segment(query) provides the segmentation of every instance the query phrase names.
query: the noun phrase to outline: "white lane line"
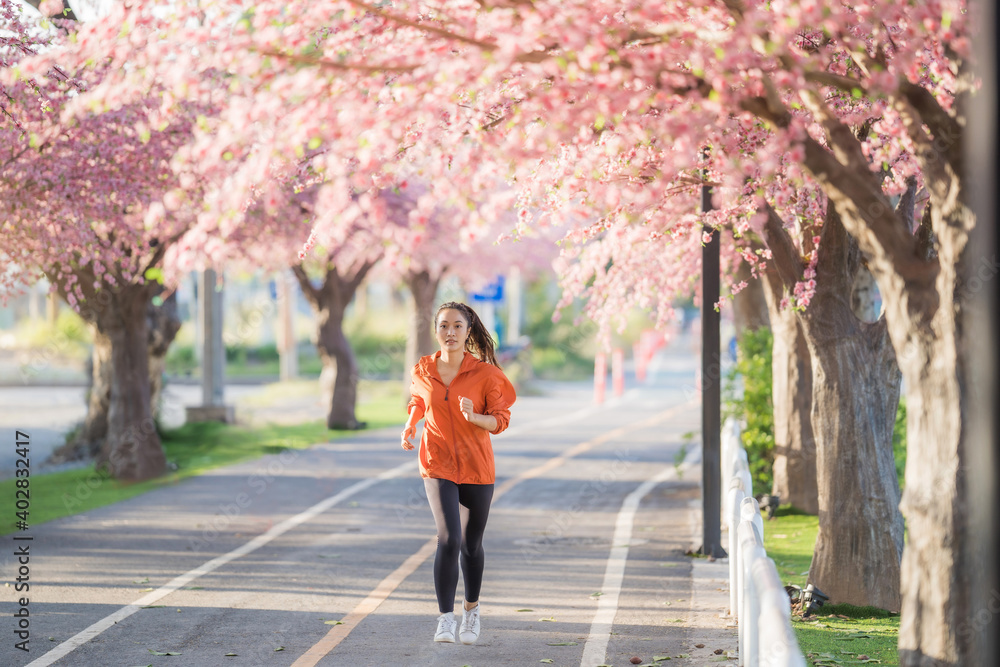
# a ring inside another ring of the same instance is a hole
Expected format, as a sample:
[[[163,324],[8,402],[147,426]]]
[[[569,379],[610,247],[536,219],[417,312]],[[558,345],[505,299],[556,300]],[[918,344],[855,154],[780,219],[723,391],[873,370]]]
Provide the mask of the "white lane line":
[[[25,667],[47,667],[145,606],[152,604],[196,579],[219,568],[235,559],[251,553],[295,527],[309,520],[353,495],[381,481],[397,477],[417,467],[418,461],[414,459],[373,477],[363,480],[274,526],[268,531],[239,547],[175,578],[163,586],[91,625],[30,663]],[[555,426],[578,419],[610,406],[588,406],[570,414],[535,422],[505,431],[512,435],[522,432]]]
[[[601,589],[602,593],[583,652],[581,667],[591,667],[604,664],[611,631],[616,613],[627,561],[635,514],[641,501],[656,485],[676,476],[676,467],[670,466],[643,483],[626,497],[617,518],[612,544]]]
[[[396,589],[406,579],[428,558],[433,554],[436,548],[436,538],[431,538],[424,546],[378,584],[368,597],[356,606],[354,610],[341,618],[342,623],[331,629],[328,634],[293,663],[291,667],[313,667],[338,646],[367,616],[373,613]],[[495,487],[493,498],[494,503],[508,491],[519,483],[539,476],[567,462],[569,459],[634,430],[645,428],[663,421],[688,406],[690,402],[663,411],[646,420],[621,426],[573,447],[541,464],[503,482]]]
[[[26,667],[45,667],[52,664],[114,625],[144,607],[152,604],[196,579],[262,547],[297,526],[313,518],[348,498],[382,481],[397,477],[417,467],[417,460],[412,460],[375,476],[356,483],[338,493],[323,500],[300,513],[277,524],[267,531],[239,547],[175,578],[163,586],[93,624],[30,663]]]
[[[519,435],[523,433],[531,433],[540,429],[552,427],[574,422],[586,417],[594,415],[596,413],[614,407],[607,403],[599,405],[588,405],[572,413],[540,420],[526,424],[512,427],[495,437],[501,439],[505,437]]]
[[[399,476],[417,467],[418,461],[414,459],[373,477],[363,480],[274,526],[269,530],[239,547],[175,578],[163,586],[91,625],[27,665],[27,667],[47,667],[145,606],[153,604],[167,595],[187,585],[192,581],[260,548],[295,527],[313,518],[355,494],[368,488],[378,482]],[[592,406],[567,415],[535,422],[516,429],[508,429],[507,433],[550,427],[577,419],[593,412]]]

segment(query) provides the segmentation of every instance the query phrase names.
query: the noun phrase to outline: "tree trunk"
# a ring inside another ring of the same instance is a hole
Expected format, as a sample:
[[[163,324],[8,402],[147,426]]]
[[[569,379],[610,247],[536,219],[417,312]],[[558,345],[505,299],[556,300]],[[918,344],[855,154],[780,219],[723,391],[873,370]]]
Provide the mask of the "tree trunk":
[[[327,417],[327,429],[353,430],[364,428],[365,424],[356,420],[357,387],[359,376],[357,363],[350,344],[343,331],[343,321],[346,304],[332,303],[319,312],[319,327],[317,345],[324,367],[321,376],[321,390],[324,400],[329,400],[330,408]]]
[[[739,343],[744,333],[750,331],[769,326],[769,310],[763,282],[764,278],[758,279],[753,277],[749,264],[742,261],[738,265],[736,281],[747,281],[747,287],[734,296],[733,313],[736,338]]]
[[[798,510],[814,515],[819,513],[817,478],[816,448],[811,417],[812,401],[812,376],[811,357],[802,326],[796,313],[790,308],[780,309],[783,287],[776,273],[770,269],[764,274],[769,286],[765,291],[773,336],[772,357],[772,397],[775,446],[774,451],[772,495],[778,495],[782,504],[790,504]]]
[[[323,364],[320,380],[322,400],[329,401],[330,408],[327,415],[327,429],[352,430],[365,428],[366,424],[356,419],[357,389],[359,378],[358,366],[352,348],[343,331],[343,322],[346,309],[364,278],[376,261],[363,262],[347,270],[345,276],[340,275],[331,261],[322,285],[319,289],[313,286],[301,265],[294,266],[293,270],[307,299],[317,313],[318,319],[317,348]]]
[[[828,595],[833,603],[865,604],[897,612],[900,607],[900,560],[903,548],[903,519],[898,510],[899,490],[892,450],[892,433],[900,388],[900,375],[883,321],[868,325],[860,323],[846,331],[816,331],[836,320],[825,316],[809,337],[814,382],[812,420],[816,438],[819,503],[819,531],[808,580]]]
[[[892,451],[892,433],[900,389],[900,375],[884,318],[869,325],[858,320],[852,312],[850,294],[861,256],[856,243],[847,233],[834,206],[830,204],[822,230],[816,272],[816,291],[809,306],[799,313],[812,361],[812,424],[816,445],[819,529],[808,580],[827,595],[831,602],[874,606],[895,611],[900,608],[899,566],[903,544],[903,519],[898,510],[899,492]],[[770,209],[765,234],[784,285],[789,286],[802,276],[803,263],[775,212]]]
[[[49,461],[54,463],[91,459],[98,456],[107,436],[112,379],[111,372],[111,341],[92,323],[93,344],[87,393],[88,411],[80,428],[71,441],[54,452]],[[166,354],[181,325],[177,310],[175,291],[159,306],[149,303],[147,310],[147,319],[150,389],[150,410],[154,417],[159,414],[159,397],[162,390],[162,378]]]
[[[130,481],[140,481],[160,476],[166,469],[166,460],[154,423],[150,404],[149,359],[147,320],[147,311],[154,289],[147,285],[138,286],[127,284],[112,291],[110,306],[100,309],[96,319],[98,328],[111,343],[111,385],[108,415],[108,432],[98,457],[98,466],[106,468],[114,478]]]
[[[879,316],[877,301],[879,294],[877,285],[872,274],[865,266],[860,266],[853,284],[851,297],[852,309],[856,317],[863,322],[875,322]]]
[[[816,178],[865,254],[883,295],[888,328],[907,392],[907,450],[906,483],[901,506],[907,521],[909,539],[902,559],[902,612],[899,636],[899,656],[902,667],[953,667],[991,664],[996,657],[983,652],[982,634],[995,634],[993,599],[984,607],[983,570],[996,564],[985,561],[978,531],[970,530],[971,511],[983,498],[969,496],[966,467],[990,444],[970,437],[968,412],[979,388],[970,385],[970,370],[984,363],[976,357],[964,327],[968,302],[997,271],[995,259],[970,266],[970,233],[979,225],[996,226],[993,218],[977,220],[969,201],[990,189],[968,162],[971,147],[994,160],[992,136],[965,130],[987,126],[970,122],[966,105],[979,103],[977,120],[995,121],[990,95],[958,94],[946,109],[927,89],[904,79],[886,96],[912,143],[928,197],[917,231],[913,232],[917,180],[912,177],[894,212],[854,130],[826,110],[818,117],[825,131],[825,146],[811,136],[803,135],[804,165]],[[764,106],[775,123],[787,123],[788,115],[775,114],[765,99]],[[959,60],[957,70],[962,77],[974,72]],[[985,33],[981,43],[993,45],[992,36]]]
[[[812,303],[801,315],[812,360],[813,382],[812,422],[816,441],[819,502],[819,530],[809,576],[811,582],[829,596],[831,602],[873,606],[894,611],[900,608],[900,563],[903,547],[903,521],[898,509],[899,491],[892,449],[892,434],[900,389],[900,373],[884,319],[870,325],[856,319],[849,300],[861,254],[831,204],[822,232],[817,265],[817,291]]]
[[[433,321],[435,313],[435,300],[441,276],[432,277],[429,271],[411,273],[406,276],[406,281],[411,293],[411,325],[406,348],[406,373],[404,377],[407,393],[409,389],[409,373],[420,357],[432,354],[436,351],[435,339],[433,333]]]
[[[938,303],[929,322],[897,311],[892,331],[905,381],[907,408],[907,444],[906,483],[901,506],[907,522],[908,541],[903,560],[902,581],[904,593],[899,640],[901,665],[908,667],[949,667],[986,664],[993,658],[977,655],[978,633],[996,631],[987,627],[995,615],[997,600],[988,600],[989,607],[973,607],[973,582],[977,574],[993,564],[983,562],[976,535],[970,534],[971,499],[967,487],[969,448],[989,445],[967,440],[967,407],[975,389],[968,381],[971,366],[981,362],[971,354],[972,347],[960,323],[966,301],[988,280],[996,277],[996,260],[965,268],[963,261],[967,247],[955,234],[939,238],[940,272],[924,291],[910,284],[908,297],[918,303]],[[953,230],[970,229],[970,210],[960,206],[948,226]],[[964,282],[958,277],[961,270],[967,271]]]
[[[95,325],[92,326],[93,344],[90,379],[90,385],[87,391],[88,410],[81,429],[73,440],[51,457],[54,462],[89,459],[97,456],[107,436],[108,423],[107,418],[111,397],[111,342]]]
[[[160,400],[163,384],[163,375],[165,367],[165,359],[170,345],[176,336],[182,324],[178,315],[176,291],[173,291],[158,307],[151,302],[147,309],[147,317],[149,368],[151,391],[150,407],[154,417],[159,415],[160,409]]]

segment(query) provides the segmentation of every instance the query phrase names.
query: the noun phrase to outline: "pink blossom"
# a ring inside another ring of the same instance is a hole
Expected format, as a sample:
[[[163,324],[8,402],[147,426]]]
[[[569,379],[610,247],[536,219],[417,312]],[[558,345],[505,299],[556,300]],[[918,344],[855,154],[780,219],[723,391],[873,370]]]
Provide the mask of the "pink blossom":
[[[61,16],[64,9],[64,5],[62,0],[43,0],[39,5],[38,10],[42,15],[52,17],[57,16]]]

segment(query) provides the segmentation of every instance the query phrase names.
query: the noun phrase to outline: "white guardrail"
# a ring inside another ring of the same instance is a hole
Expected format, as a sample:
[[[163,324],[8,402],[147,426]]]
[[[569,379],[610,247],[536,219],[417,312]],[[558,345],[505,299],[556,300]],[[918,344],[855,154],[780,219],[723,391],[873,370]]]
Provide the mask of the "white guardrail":
[[[739,666],[744,667],[805,667],[806,663],[791,626],[790,603],[773,561],[767,556],[763,546],[763,519],[753,493],[747,455],[741,441],[739,422],[729,418],[723,426],[721,437],[722,500],[724,523],[728,527],[730,583],[730,601],[729,614],[738,622]]]

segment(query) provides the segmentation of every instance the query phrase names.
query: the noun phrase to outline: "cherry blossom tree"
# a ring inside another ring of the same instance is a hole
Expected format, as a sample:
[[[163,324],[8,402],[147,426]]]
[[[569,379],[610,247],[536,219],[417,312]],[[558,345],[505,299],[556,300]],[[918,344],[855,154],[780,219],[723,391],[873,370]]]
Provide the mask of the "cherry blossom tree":
[[[316,344],[323,364],[320,380],[322,395],[330,400],[326,423],[329,429],[361,429],[366,425],[356,419],[359,372],[357,361],[343,327],[345,314],[359,287],[385,254],[386,241],[380,225],[373,219],[358,220],[335,238],[308,237],[307,249],[302,250],[302,239],[309,234],[315,189],[314,184],[302,190],[283,216],[269,215],[270,223],[264,232],[258,224],[253,227],[258,236],[255,240],[230,238],[231,248],[254,255],[253,266],[279,270],[291,267],[292,272],[317,318]],[[380,193],[380,212],[390,218],[407,215],[407,209],[388,193]]]
[[[781,503],[787,503],[808,514],[819,514],[819,491],[817,485],[816,445],[811,416],[813,402],[812,361],[806,334],[795,309],[781,306],[788,289],[772,265],[763,270],[764,291],[773,339],[772,350],[772,396],[774,435],[773,483],[771,493],[778,496]]]
[[[904,665],[977,664],[973,642],[958,631],[969,614],[969,572],[975,568],[963,466],[971,443],[964,435],[969,357],[960,326],[965,299],[966,241],[974,223],[962,169],[965,110],[972,86],[968,35],[976,6],[953,0],[922,3],[701,1],[639,3],[583,2],[396,2],[377,6],[357,0],[318,3],[259,1],[250,9],[235,1],[165,8],[146,2],[118,8],[116,20],[83,27],[65,57],[107,60],[115,72],[76,103],[116,106],[149,90],[154,80],[176,98],[206,99],[219,87],[203,72],[226,71],[229,97],[219,124],[196,138],[190,159],[207,176],[239,160],[232,186],[207,200],[214,216],[239,216],[243,200],[273,157],[314,145],[326,149],[315,229],[343,227],[369,211],[349,205],[352,193],[396,182],[414,155],[431,169],[427,178],[456,204],[478,196],[477,176],[487,164],[519,190],[519,225],[530,226],[557,220],[601,220],[578,227],[595,238],[642,229],[661,235],[635,249],[646,254],[649,243],[697,238],[702,222],[764,236],[772,254],[779,235],[771,211],[791,229],[801,259],[810,236],[824,237],[824,221],[838,220],[866,258],[886,304],[884,328],[906,383],[909,451],[903,508],[911,531],[902,566],[901,658]],[[825,300],[809,260],[785,298],[800,309]],[[927,197],[911,221],[889,204],[913,176]],[[719,212],[699,216],[692,191],[704,183],[703,169],[720,194]],[[797,190],[814,182],[823,190],[812,211],[795,211]],[[752,152],[743,147],[747,134],[760,135]],[[747,178],[763,187],[745,193]],[[821,513],[832,500],[820,497]],[[41,57],[31,67],[49,67]]]
[[[448,194],[440,192],[437,182],[424,182],[410,178],[402,182],[398,190],[384,196],[391,205],[409,211],[407,217],[395,217],[387,228],[387,258],[383,272],[390,280],[401,280],[407,287],[412,297],[409,327],[405,356],[405,367],[409,372],[420,356],[433,354],[437,347],[433,333],[437,294],[443,280],[451,275],[458,278],[465,287],[475,289],[506,273],[511,267],[519,267],[527,277],[550,267],[557,254],[556,240],[558,233],[553,230],[522,230],[515,239],[511,235],[517,232],[512,215],[499,215],[492,219],[481,213],[482,209],[493,210],[510,207],[514,192],[499,186],[491,191],[481,190],[482,200],[474,203],[467,200],[464,207],[448,205]]]
[[[163,352],[169,340],[150,339],[147,322],[151,302],[161,288],[153,279],[167,247],[178,238],[182,225],[173,219],[156,224],[147,215],[152,201],[177,184],[177,175],[168,163],[173,153],[190,138],[189,125],[180,115],[156,119],[157,99],[135,100],[112,111],[63,124],[59,113],[108,72],[102,65],[79,71],[54,64],[39,76],[26,75],[18,69],[26,56],[56,46],[64,33],[43,30],[29,23],[23,34],[32,38],[6,51],[3,75],[6,121],[0,131],[0,144],[4,153],[0,189],[8,206],[0,248],[4,295],[45,276],[56,291],[95,328],[95,360],[109,363],[95,363],[95,384],[84,432],[106,432],[97,462],[117,478],[133,480],[152,478],[166,470],[166,463],[152,417],[149,357]]]
[[[326,426],[331,429],[360,429],[365,425],[356,419],[357,390],[359,370],[351,345],[343,330],[343,320],[348,306],[373,267],[381,260],[384,250],[381,238],[370,230],[359,228],[352,232],[347,243],[333,247],[309,263],[320,265],[321,283],[316,287],[305,268],[306,262],[292,264],[292,270],[302,290],[318,318],[317,344],[323,364],[321,379],[323,394],[332,397]]]

